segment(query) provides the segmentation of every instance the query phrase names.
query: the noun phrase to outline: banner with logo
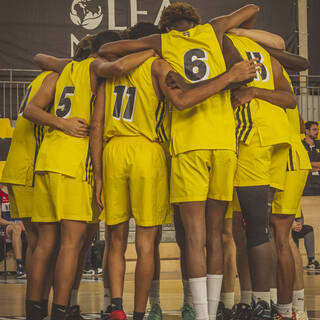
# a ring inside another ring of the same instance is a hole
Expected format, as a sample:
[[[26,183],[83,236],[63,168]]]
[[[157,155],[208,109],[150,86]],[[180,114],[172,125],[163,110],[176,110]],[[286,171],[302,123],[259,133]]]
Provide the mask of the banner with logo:
[[[15,69],[31,69],[36,67],[32,64],[32,57],[39,52],[43,52],[61,57],[68,57],[73,55],[75,46],[84,35],[96,33],[106,28],[120,31],[141,21],[146,21],[158,24],[162,9],[176,1],[166,0],[57,0],[53,1],[43,0],[11,0],[1,2],[0,19],[1,32],[0,37],[0,69],[6,68]],[[297,52],[297,10],[296,1],[290,0],[273,1],[261,0],[250,1],[260,6],[261,10],[256,26],[277,33],[286,38],[290,51]],[[216,16],[228,14],[249,2],[242,0],[219,0],[209,1],[189,0],[188,2],[197,8],[204,22]]]

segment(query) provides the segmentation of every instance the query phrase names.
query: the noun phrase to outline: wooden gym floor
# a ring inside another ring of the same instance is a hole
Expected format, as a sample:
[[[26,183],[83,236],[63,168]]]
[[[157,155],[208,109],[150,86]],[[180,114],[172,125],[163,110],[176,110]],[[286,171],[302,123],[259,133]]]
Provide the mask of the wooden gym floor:
[[[183,291],[179,272],[166,264],[172,264],[172,259],[162,261],[162,271],[172,270],[172,272],[163,272],[161,275],[161,283],[160,294],[161,306],[164,312],[164,319],[175,319],[180,318],[180,309],[182,305]],[[25,280],[18,280],[9,277],[7,281],[0,277],[0,320],[11,319],[23,319],[24,311],[24,302]],[[101,278],[90,278],[82,281],[79,293],[79,302],[84,318],[89,319],[94,319],[99,318],[99,313],[103,305],[103,287]],[[309,272],[305,271],[305,302],[309,315],[309,319],[320,319],[320,272]],[[305,217],[305,223],[313,226],[315,230],[316,254],[316,259],[320,261],[320,256],[319,252],[320,248],[320,197],[304,197],[302,200],[302,207]],[[130,317],[133,308],[134,284],[134,277],[132,273],[128,273],[126,277],[124,295],[124,306]],[[237,279],[235,288],[236,296],[236,302],[239,302],[239,283]],[[300,247],[304,262],[306,266],[307,261],[303,244],[302,242]]]

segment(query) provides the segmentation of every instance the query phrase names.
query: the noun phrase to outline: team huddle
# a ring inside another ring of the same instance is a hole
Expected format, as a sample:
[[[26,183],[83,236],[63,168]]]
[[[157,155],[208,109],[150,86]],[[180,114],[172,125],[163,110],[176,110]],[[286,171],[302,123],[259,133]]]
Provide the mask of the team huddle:
[[[300,139],[301,123],[290,79],[285,69],[300,71],[308,68],[308,60],[285,52],[283,38],[265,31],[252,29],[259,11],[257,5],[248,5],[228,15],[215,18],[203,25],[195,8],[186,3],[177,2],[164,9],[158,26],[148,23],[139,23],[120,34],[112,31],[104,31],[81,39],[72,61],[38,53],[33,60],[44,70],[29,86],[21,107],[1,182],[8,185],[13,217],[23,219],[28,239],[26,311],[27,320],[39,320],[48,316],[48,295],[53,285],[53,299],[51,319],[81,319],[77,296],[86,253],[97,231],[99,219],[106,223],[104,263],[104,308],[101,319],[127,319],[122,304],[129,224],[130,217],[135,219],[137,260],[135,276],[134,320],[143,319],[149,296],[151,308],[148,318],[160,320],[162,316],[159,300],[159,245],[162,225],[174,221],[181,260],[181,269],[184,291],[183,319],[213,320],[218,319],[307,319],[304,308],[303,277],[298,276],[302,269],[298,249],[289,242],[293,220],[300,214],[300,201],[308,173],[311,168],[308,155]],[[232,228],[237,251],[237,264],[241,290],[241,302],[234,305],[234,276],[224,270],[227,253],[224,249],[223,232]]]

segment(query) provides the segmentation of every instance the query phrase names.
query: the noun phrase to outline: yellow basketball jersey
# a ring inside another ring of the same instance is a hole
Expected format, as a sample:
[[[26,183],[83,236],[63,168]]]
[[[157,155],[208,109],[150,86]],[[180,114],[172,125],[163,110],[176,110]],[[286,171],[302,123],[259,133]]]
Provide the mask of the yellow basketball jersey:
[[[263,146],[285,143],[289,143],[290,139],[290,129],[287,116],[285,110],[266,101],[258,99],[253,99],[248,103],[237,108],[235,112],[237,127],[236,132],[238,141],[246,143],[250,143],[251,138],[254,131],[253,128],[257,129]],[[257,57],[262,65],[261,70],[256,76],[253,81],[247,84],[247,86],[252,86],[264,89],[274,90],[275,86],[273,76],[271,60],[270,54],[254,41],[248,38],[228,34],[234,45],[237,48],[243,59],[250,60]]]
[[[151,74],[151,68],[153,63],[156,58],[150,58],[140,66],[124,76],[107,81],[105,87],[105,122],[104,137],[105,143],[114,136],[138,136],[142,135],[152,141],[156,141],[164,143],[168,140],[169,125],[168,108],[166,103],[159,100],[154,90]]]
[[[36,125],[23,117],[22,115],[25,107],[31,100],[36,93],[40,88],[44,80],[50,72],[41,72],[31,83],[28,87],[25,95],[22,101],[13,135],[9,152],[2,174],[1,182],[6,183],[28,186],[33,186],[34,166],[35,162],[40,145],[44,135],[45,127]]]
[[[171,153],[175,155],[181,153],[192,150],[209,149],[220,149],[235,150],[235,126],[233,112],[230,99],[230,91],[226,90],[213,96],[201,103],[191,108],[181,111],[174,108],[172,114],[171,139]],[[213,78],[226,71],[226,67],[220,46],[213,28],[209,23],[204,25],[199,25],[184,32],[173,30],[166,34],[161,35],[162,56],[173,68],[177,72],[184,77],[187,82],[195,82]]]
[[[301,141],[300,128],[300,120],[299,113],[297,105],[295,109],[286,109],[286,111],[288,118],[291,130],[291,148],[289,152],[289,156],[287,170],[292,171],[302,169],[311,169],[311,165],[308,153]],[[283,73],[286,78],[290,84],[293,91],[291,80],[288,74],[283,67]]]
[[[55,172],[92,182],[92,173],[91,160],[89,152],[89,138],[79,138],[70,136],[59,130],[49,129],[44,138],[39,153],[36,166],[36,171],[44,171]],[[57,82],[53,110],[55,116],[64,118],[79,117],[83,119],[89,124],[94,105],[95,97],[91,91],[90,70],[90,64],[95,58],[89,58],[79,62],[73,61],[66,65]]]

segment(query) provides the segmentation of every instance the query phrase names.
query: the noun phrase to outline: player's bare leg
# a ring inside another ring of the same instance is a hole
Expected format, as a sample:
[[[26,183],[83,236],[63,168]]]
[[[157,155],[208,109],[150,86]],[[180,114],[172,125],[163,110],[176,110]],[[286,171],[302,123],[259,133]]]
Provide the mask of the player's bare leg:
[[[149,293],[152,280],[154,276],[155,267],[155,263],[154,256],[155,240],[159,230],[160,226],[146,227],[136,226],[136,243],[137,261],[135,273],[135,291],[134,314],[134,319],[143,319],[146,308]]]
[[[193,302],[196,314],[196,318],[201,319],[209,319],[208,309],[207,288],[207,268],[205,255],[206,235],[206,218],[205,216],[206,204],[203,200],[198,202],[185,202],[179,204],[180,216],[183,224],[185,235],[185,250],[187,270],[187,277],[188,277],[192,294]]]
[[[84,268],[85,261],[89,247],[90,247],[97,233],[99,224],[97,223],[89,223],[87,226],[86,237],[83,246],[79,255],[78,267],[74,282],[72,288],[69,301],[69,307],[67,317],[69,319],[80,318],[80,309],[78,301],[78,293],[79,289]]]
[[[129,228],[129,220],[122,223],[112,226],[108,226],[109,236],[109,252],[107,260],[111,294],[111,303],[113,310],[118,311],[123,310],[122,301],[123,291],[124,285],[125,267],[126,269],[125,255],[127,244]]]
[[[234,290],[237,271],[236,266],[236,249],[233,237],[232,230],[232,218],[230,219],[224,219],[223,238],[224,263],[223,277],[221,293],[221,299],[220,299],[223,303],[225,308],[231,310],[234,304]]]
[[[59,246],[59,223],[37,223],[38,242],[32,257],[32,267],[31,276],[27,290],[26,313],[27,319],[37,320],[42,318],[42,312],[41,302],[45,289],[45,284],[48,279],[48,271],[54,263],[53,258],[55,257],[55,253]]]
[[[79,260],[79,256],[85,240],[87,227],[87,223],[83,221],[62,220],[60,223],[60,248],[58,253],[54,278],[54,293],[51,317],[52,320],[60,319],[64,319],[66,315],[66,311],[68,304],[71,291],[75,278]]]
[[[103,309],[101,312],[102,314],[106,313],[105,316],[108,316],[107,312],[107,308],[111,305],[111,300],[110,283],[108,273],[108,263],[109,243],[110,243],[109,238],[109,229],[107,225],[105,225],[105,245],[103,259],[102,263],[103,283],[104,290]]]
[[[185,233],[182,221],[180,215],[179,206],[175,205],[174,208],[174,217],[175,233],[176,241],[179,247],[180,251],[180,266],[183,285],[184,297],[184,302],[183,306],[181,310],[182,319],[195,319],[195,313],[193,308],[192,297],[190,286],[188,279],[187,270],[186,258],[185,237]]]
[[[277,308],[279,313],[284,317],[288,318],[292,318],[292,295],[294,282],[295,272],[295,266],[293,257],[289,243],[289,234],[291,231],[292,224],[296,215],[272,214],[271,219],[271,223],[273,227],[274,231],[278,262],[277,264],[278,300]]]
[[[206,237],[207,260],[207,281],[208,303],[209,319],[215,319],[217,314],[218,306],[220,299],[221,289],[223,277],[223,264],[224,259],[223,244],[223,232],[225,216],[228,206],[228,202],[208,199],[206,205]]]

